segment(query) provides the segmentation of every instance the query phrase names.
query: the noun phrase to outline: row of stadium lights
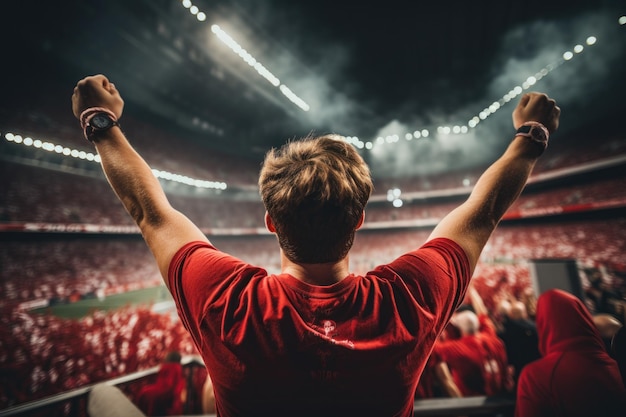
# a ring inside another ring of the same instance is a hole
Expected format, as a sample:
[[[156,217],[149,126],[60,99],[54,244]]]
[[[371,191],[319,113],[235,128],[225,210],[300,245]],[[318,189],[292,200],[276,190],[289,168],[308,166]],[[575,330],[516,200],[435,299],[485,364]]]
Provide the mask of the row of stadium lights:
[[[533,75],[528,77],[521,85],[513,88],[501,98],[485,108],[469,120],[466,125],[443,126],[437,127],[437,133],[443,135],[455,134],[456,135],[468,133],[470,129],[475,128],[478,124],[497,112],[502,106],[517,97],[555,69],[567,61],[571,60],[575,55],[584,52],[583,44],[578,44],[570,51],[563,53],[562,60],[555,64],[549,64]],[[273,74],[221,28],[214,23],[211,27],[212,32],[226,45],[245,62],[252,67],[264,78],[277,88],[291,101],[303,110],[308,111],[310,106],[285,85]],[[374,141],[365,142],[354,136],[345,137],[346,141],[359,149],[371,149],[375,146],[400,142],[400,135],[394,134],[378,138]],[[206,14],[189,0],[182,0],[182,5],[201,22],[206,21]],[[414,139],[428,138],[430,134],[429,129],[419,129],[404,134],[405,140],[410,141]],[[590,36],[585,40],[588,46],[594,45],[597,41],[596,37]],[[626,16],[622,16],[617,20],[620,25],[626,24]]]
[[[444,126],[439,126],[436,132],[442,135],[456,134],[456,135],[468,133],[470,129],[475,128],[479,123],[498,111],[502,106],[517,97],[563,63],[572,59],[575,55],[583,52],[584,48],[583,44],[578,44],[572,50],[564,53],[561,61],[556,64],[550,64],[525,80],[521,86],[516,86],[498,100],[494,102],[469,120],[466,125]],[[309,105],[284,84],[262,64],[257,60],[222,29],[214,23],[211,27],[212,32],[226,45],[243,60],[274,86],[279,88],[282,93],[300,108],[306,111],[310,109]],[[354,136],[348,136],[344,139],[359,149],[372,149],[378,145],[391,144],[401,141],[398,133],[384,137],[379,137],[374,141],[365,142]],[[182,5],[200,21],[206,21],[206,14],[202,11],[189,0],[182,0]],[[415,139],[428,138],[430,134],[428,128],[405,133],[404,138],[408,141]],[[587,46],[595,45],[597,39],[593,36],[589,36],[586,41]],[[622,16],[617,20],[620,25],[626,24],[626,16]]]
[[[584,46],[579,44],[573,48],[573,52],[568,51],[563,54],[563,60],[558,65],[550,64],[533,76],[529,77],[521,86],[517,86],[511,90],[499,100],[493,103],[471,119],[466,126],[441,126],[437,128],[439,134],[463,134],[475,127],[483,120],[500,109],[502,105],[510,101],[519,95],[561,64],[572,59],[574,55],[583,52]],[[22,136],[9,132],[4,135],[6,141],[55,153],[65,156],[97,163],[101,162],[100,156],[94,153],[73,149],[49,142]],[[294,94],[275,77],[242,48],[225,32],[218,25],[213,25],[211,30],[225,43],[235,51],[247,62],[274,85],[279,87],[283,93],[296,104],[300,99]],[[221,190],[227,189],[227,184],[223,182],[201,180],[178,174],[152,169],[153,174],[158,178],[201,188]],[[374,142],[364,142],[355,136],[346,136],[345,140],[360,149],[370,149],[374,148]],[[206,21],[206,14],[202,12],[188,0],[182,0],[183,5],[200,21]],[[400,198],[401,190],[396,188],[388,190],[387,199],[396,207],[401,207],[403,203]],[[407,141],[414,139],[427,138],[430,134],[429,130],[421,129],[404,135]],[[378,137],[375,143],[379,145],[387,143],[391,144],[400,141],[399,135],[391,135],[384,137]],[[594,36],[589,36],[586,41],[587,45],[594,45],[597,40]],[[626,24],[626,16],[621,16],[618,20],[620,25]],[[302,110],[308,111],[308,105],[301,101],[307,108]]]
[[[99,155],[95,153],[74,149],[46,141],[30,138],[9,132],[4,135],[6,141],[28,147],[39,149],[69,157],[96,163],[101,163],[101,159]],[[226,190],[228,185],[224,182],[211,181],[196,179],[186,176],[156,169],[152,169],[153,174],[158,178],[200,188],[220,190]]]
[[[517,97],[534,85],[540,80],[565,62],[571,60],[575,55],[583,52],[585,46],[578,44],[573,49],[573,51],[567,51],[562,55],[562,60],[555,64],[550,64],[543,68],[534,75],[529,77],[519,86],[514,87],[501,98],[482,110],[476,115],[470,119],[466,125],[442,126],[437,127],[437,133],[441,135],[448,135],[453,134],[458,135],[468,133],[470,129],[475,128],[478,124],[497,112],[504,105]],[[345,137],[346,141],[359,149],[372,149],[376,146],[396,143],[400,141],[400,135],[394,134],[383,137],[381,136],[374,141],[363,142],[358,137],[352,136]],[[415,139],[428,138],[430,134],[429,129],[419,129],[404,134],[404,140],[409,141]],[[586,44],[590,46],[594,45],[597,41],[596,37],[591,36],[586,39]]]
[[[266,67],[247,51],[238,43],[225,31],[218,24],[212,24],[211,31],[215,34],[217,38],[229,48],[260,75],[276,88],[288,99],[298,107],[305,112],[310,110],[310,106],[301,98],[288,87],[284,84],[270,71]],[[189,0],[182,0],[182,5],[201,22],[206,21],[206,14]]]
[[[448,127],[450,126],[441,126],[437,128],[437,132],[444,135],[452,134],[463,134],[468,132],[470,128],[476,127],[480,122],[496,112],[501,108],[503,104],[507,103],[522,93],[562,64],[574,58],[575,54],[581,54],[584,50],[584,45],[578,44],[573,49],[573,51],[566,51],[562,56],[562,60],[557,64],[551,64],[545,67],[533,76],[528,77],[526,81],[520,86],[517,86],[504,95],[500,100],[496,101],[482,111],[476,116],[469,120],[468,125]],[[401,189],[397,188],[387,190],[387,199],[396,208],[402,207],[403,201],[401,198]],[[374,144],[371,142],[364,143],[356,137],[347,137],[346,140],[359,148],[373,149]],[[428,130],[424,129],[405,134],[405,139],[408,141],[428,136]],[[399,141],[399,135],[391,135],[384,138],[378,136],[376,144],[394,143]],[[588,46],[592,46],[597,42],[597,38],[593,36],[589,36],[585,42]],[[622,16],[617,20],[620,25],[626,25],[626,16]],[[465,187],[469,185],[469,180],[465,179],[464,183]]]

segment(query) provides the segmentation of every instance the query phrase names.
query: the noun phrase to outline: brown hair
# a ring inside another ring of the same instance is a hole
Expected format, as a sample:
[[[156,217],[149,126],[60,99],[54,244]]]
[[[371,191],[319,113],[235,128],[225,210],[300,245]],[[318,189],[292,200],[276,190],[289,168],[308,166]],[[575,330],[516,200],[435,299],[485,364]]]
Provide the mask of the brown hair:
[[[309,137],[289,142],[279,149],[272,149],[267,153],[259,178],[260,192],[266,209],[275,227],[280,246],[289,260],[301,263],[325,263],[337,261],[345,257],[352,246],[355,232],[373,188],[369,168],[353,146],[333,134],[319,137]]]

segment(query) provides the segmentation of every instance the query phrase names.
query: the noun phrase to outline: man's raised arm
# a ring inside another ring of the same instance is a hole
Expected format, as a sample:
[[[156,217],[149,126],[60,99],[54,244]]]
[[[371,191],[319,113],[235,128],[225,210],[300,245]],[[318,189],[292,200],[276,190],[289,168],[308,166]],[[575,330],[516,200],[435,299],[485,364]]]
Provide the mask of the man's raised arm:
[[[525,185],[537,159],[542,155],[547,144],[547,136],[544,144],[541,138],[543,132],[546,136],[558,128],[560,111],[555,102],[546,95],[539,93],[528,93],[523,95],[513,113],[513,125],[515,129],[520,129],[502,156],[487,169],[480,177],[467,200],[443,218],[433,231],[429,238],[446,237],[458,243],[466,252],[473,270],[486,243],[506,211],[518,197]]]
[[[124,103],[115,86],[104,75],[94,75],[79,81],[72,96],[72,111],[86,129],[86,136],[94,143],[101,160],[103,169],[108,181],[125,208],[138,225],[146,242],[154,255],[162,275],[166,283],[169,264],[176,251],[190,241],[208,241],[207,237],[185,216],[170,205],[160,184],[145,161],[132,147],[117,124],[117,120],[121,117]],[[111,120],[113,125],[109,127]]]

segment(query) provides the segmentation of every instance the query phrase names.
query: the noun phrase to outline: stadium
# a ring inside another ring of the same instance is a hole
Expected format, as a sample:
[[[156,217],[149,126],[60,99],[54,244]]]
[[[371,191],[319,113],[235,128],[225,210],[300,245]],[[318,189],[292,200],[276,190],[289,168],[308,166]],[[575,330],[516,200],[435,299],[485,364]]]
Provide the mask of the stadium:
[[[0,333],[0,416],[86,416],[91,387],[101,382],[119,388],[132,403],[142,388],[153,382],[165,352],[181,352],[188,391],[183,415],[202,415],[202,389],[207,373],[139,230],[109,186],[93,144],[86,141],[71,109],[70,97],[78,79],[101,72],[112,80],[125,99],[122,130],[153,170],[173,207],[188,216],[218,249],[277,275],[281,270],[278,240],[266,229],[257,180],[265,152],[292,139],[314,134],[336,133],[357,149],[372,171],[374,190],[350,257],[350,271],[360,275],[422,245],[439,221],[468,197],[482,172],[502,153],[514,135],[510,114],[524,91],[541,91],[556,99],[562,111],[561,122],[520,197],[505,214],[482,253],[472,279],[493,321],[500,320],[502,300],[533,300],[547,289],[560,288],[580,297],[592,314],[606,314],[626,324],[626,134],[621,123],[626,113],[626,12],[614,2],[494,2],[480,11],[458,2],[416,6],[399,2],[353,7],[326,2],[247,1],[243,0],[102,2],[90,0],[16,7],[7,14],[15,27],[4,27],[5,83],[0,115],[0,169],[3,178],[0,211]],[[513,415],[515,394],[496,397],[416,399],[415,415]],[[589,296],[598,285],[606,291],[602,306]]]

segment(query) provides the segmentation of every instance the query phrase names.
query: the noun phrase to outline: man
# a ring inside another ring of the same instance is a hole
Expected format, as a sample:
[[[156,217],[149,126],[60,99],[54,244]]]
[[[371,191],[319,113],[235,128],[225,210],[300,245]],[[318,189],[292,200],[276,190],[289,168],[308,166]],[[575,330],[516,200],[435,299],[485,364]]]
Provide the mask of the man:
[[[187,217],[172,208],[148,165],[129,144],[117,122],[123,111],[123,101],[114,85],[102,74],[79,80],[72,97],[73,111],[98,151],[108,181],[142,233],[177,304],[179,315],[204,359],[213,384],[218,415],[345,415],[412,416],[415,389],[434,343],[463,297],[480,253],[505,211],[517,199],[538,157],[545,151],[548,134],[558,127],[560,108],[544,94],[525,94],[513,114],[513,126],[520,129],[502,157],[483,173],[467,201],[441,220],[423,246],[360,277],[348,272],[348,255],[356,230],[361,226],[372,185],[368,167],[355,149],[344,141],[326,137],[291,142],[279,150],[268,152],[259,178],[267,228],[278,236],[282,274],[274,275],[219,251]]]
[[[538,298],[536,320],[539,339],[539,348],[542,358],[532,362],[523,368],[519,376],[515,417],[567,416],[571,417],[594,416],[613,417],[624,416],[626,409],[626,393],[617,362],[609,356],[604,343],[590,313],[582,301],[573,295],[559,289],[551,289],[541,294]]]

